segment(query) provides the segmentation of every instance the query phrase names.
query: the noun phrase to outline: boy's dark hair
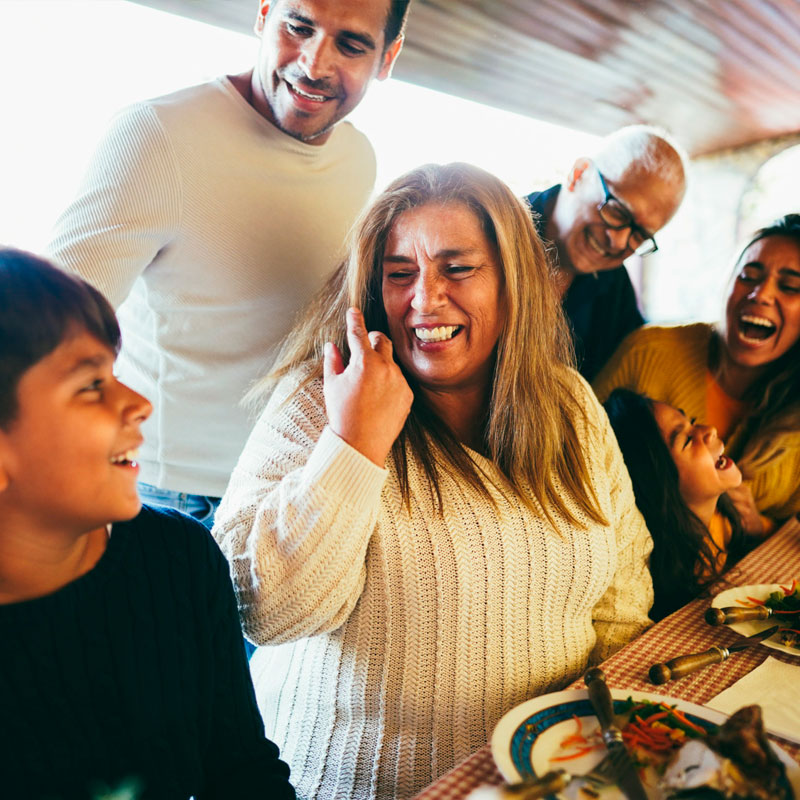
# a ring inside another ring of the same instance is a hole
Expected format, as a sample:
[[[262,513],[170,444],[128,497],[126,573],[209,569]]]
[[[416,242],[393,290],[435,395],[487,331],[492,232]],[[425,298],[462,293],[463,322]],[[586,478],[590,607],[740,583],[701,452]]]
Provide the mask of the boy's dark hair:
[[[696,597],[717,577],[715,549],[705,525],[688,507],[680,492],[678,470],[664,441],[653,414],[653,400],[626,389],[615,389],[604,404],[631,478],[636,504],[643,516],[654,542],[650,564],[655,600],[650,616],[656,622]],[[731,522],[732,534],[728,547],[728,567],[743,552],[743,536],[739,517],[727,495],[722,494],[716,508]],[[710,576],[702,579],[696,572],[698,564],[710,566]]]
[[[120,330],[112,307],[98,291],[82,280],[59,270],[43,259],[16,249],[0,248],[0,427],[5,428],[14,420],[17,412],[17,387],[24,373],[75,333],[85,330],[116,353],[120,345]]]

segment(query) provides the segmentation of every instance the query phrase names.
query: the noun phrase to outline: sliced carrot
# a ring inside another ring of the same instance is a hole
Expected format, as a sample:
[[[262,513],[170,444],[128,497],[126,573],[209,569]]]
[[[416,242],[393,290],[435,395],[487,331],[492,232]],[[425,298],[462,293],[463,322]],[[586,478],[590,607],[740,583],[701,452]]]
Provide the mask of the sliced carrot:
[[[673,749],[673,743],[669,740],[659,741],[655,742],[639,734],[634,733],[627,736],[622,736],[627,745],[636,747],[648,752],[657,753],[662,753]]]
[[[658,744],[667,743],[671,743],[671,739],[668,735],[654,732],[650,730],[646,730],[643,735],[647,736],[653,742]]]
[[[758,605],[763,606],[765,605],[765,601],[758,599],[753,597],[747,596],[747,599],[752,602]]]
[[[668,739],[655,739],[639,734],[638,738],[649,747],[656,750],[672,748],[672,741]]]
[[[677,709],[673,709],[672,713],[682,722],[692,729],[701,734],[706,735],[706,730],[692,722],[681,712]]]
[[[644,718],[641,717],[636,714],[635,719],[640,727],[650,730],[652,727],[651,723],[652,717]]]
[[[561,762],[573,760],[581,757],[597,749],[597,746],[587,746],[577,750],[577,751],[571,754],[551,758],[550,762]]]
[[[650,746],[648,742],[647,742],[641,737],[635,734],[630,734],[622,736],[627,746],[639,746],[649,750]]]
[[[633,744],[639,744],[645,747],[650,747],[651,743],[640,733],[637,731],[630,731],[627,736],[624,733],[622,737],[627,742],[633,742]]]
[[[577,727],[577,729],[575,733],[567,737],[560,742],[560,746],[563,748],[567,748],[577,744],[583,745],[587,745],[588,741],[582,732],[582,720],[574,713],[571,718],[575,720]]]
[[[647,723],[649,724],[655,721],[668,717],[671,712],[669,710],[665,710],[651,715],[646,718]]]
[[[663,736],[654,733],[652,730],[641,725],[636,726],[631,726],[638,736],[655,745],[661,743]],[[641,722],[640,718],[635,718],[640,722]]]

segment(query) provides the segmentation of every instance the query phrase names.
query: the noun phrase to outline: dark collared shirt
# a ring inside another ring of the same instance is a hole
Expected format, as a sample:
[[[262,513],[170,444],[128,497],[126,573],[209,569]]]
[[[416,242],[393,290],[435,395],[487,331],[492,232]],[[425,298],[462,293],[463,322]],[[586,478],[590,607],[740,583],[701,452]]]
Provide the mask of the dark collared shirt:
[[[579,371],[590,382],[605,364],[628,333],[644,324],[644,320],[638,308],[636,296],[628,273],[623,265],[615,269],[600,271],[593,274],[580,274],[575,277],[562,301],[562,307],[570,323]],[[562,187],[558,184],[542,192],[531,193],[526,198],[533,212],[533,219],[540,237],[547,243],[546,234],[548,212]]]

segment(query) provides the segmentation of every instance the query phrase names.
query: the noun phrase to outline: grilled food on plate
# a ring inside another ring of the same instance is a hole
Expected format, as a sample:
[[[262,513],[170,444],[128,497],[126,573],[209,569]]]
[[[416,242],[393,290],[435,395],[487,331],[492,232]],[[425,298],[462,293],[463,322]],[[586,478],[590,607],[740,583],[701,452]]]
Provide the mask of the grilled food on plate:
[[[764,729],[760,707],[753,705],[742,708],[734,714],[714,732],[705,737],[690,740],[676,752],[666,766],[660,785],[667,798],[702,800],[793,800],[794,794],[787,778],[784,764],[779,760],[769,745]]]

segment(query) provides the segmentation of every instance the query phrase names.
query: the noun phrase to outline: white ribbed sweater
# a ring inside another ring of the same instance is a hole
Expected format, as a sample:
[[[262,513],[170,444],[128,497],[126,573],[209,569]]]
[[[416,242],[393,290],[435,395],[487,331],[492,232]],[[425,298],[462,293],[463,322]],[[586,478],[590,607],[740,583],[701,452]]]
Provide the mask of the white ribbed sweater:
[[[97,286],[119,310],[124,346],[117,365],[122,379],[153,401],[154,412],[143,427],[145,441],[140,457],[142,480],[170,490],[220,496],[253,424],[239,402],[247,388],[266,371],[283,336],[342,255],[347,231],[369,196],[375,177],[375,157],[368,140],[348,123],[340,123],[323,146],[308,145],[285,134],[253,110],[226,77],[132,106],[116,116],[94,156],[77,197],[59,219],[49,250],[55,260]]]
[[[280,384],[247,443],[216,517],[215,535],[230,562],[247,635],[261,645],[250,664],[268,736],[278,742],[292,769],[292,780],[302,798],[409,798],[486,742],[501,714],[525,699],[561,687],[582,673],[590,659],[599,661],[647,627],[653,589],[646,565],[652,542],[634,502],[631,485],[605,414],[582,381],[591,428],[580,430],[598,499],[611,524],[606,528],[590,522],[574,502],[569,506],[589,527],[580,531],[565,523],[554,531],[543,515],[493,491],[498,508],[493,508],[478,492],[445,474],[442,480],[445,518],[436,515],[423,474],[410,464],[411,514],[405,512],[394,470],[382,470],[338,438],[327,426],[319,380],[284,403],[298,381],[290,376]],[[475,454],[483,468],[493,472],[492,464]]]

